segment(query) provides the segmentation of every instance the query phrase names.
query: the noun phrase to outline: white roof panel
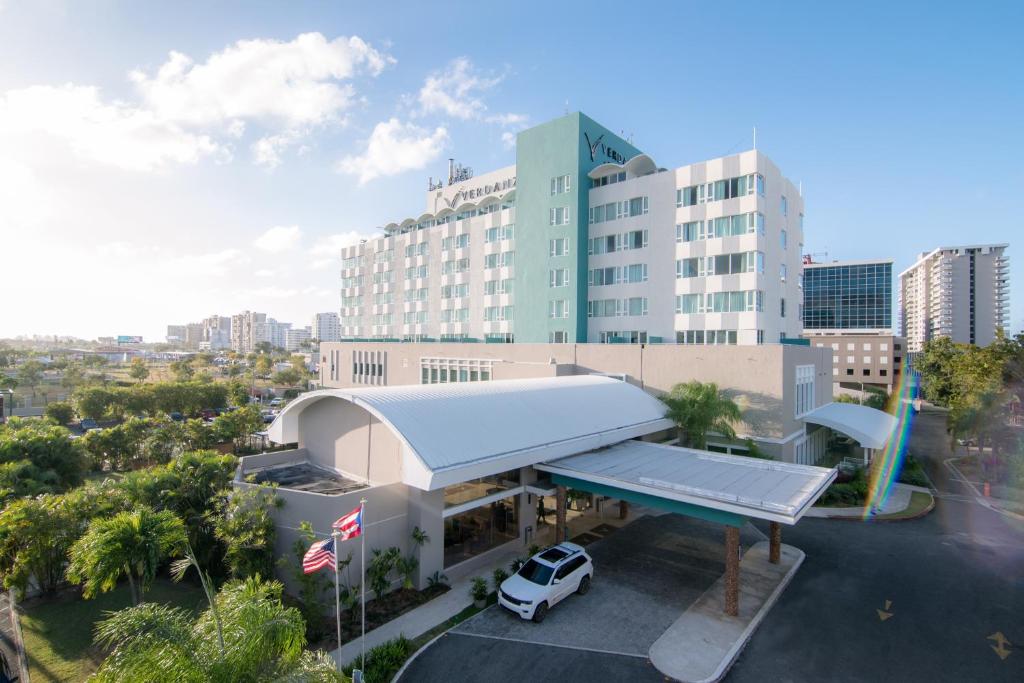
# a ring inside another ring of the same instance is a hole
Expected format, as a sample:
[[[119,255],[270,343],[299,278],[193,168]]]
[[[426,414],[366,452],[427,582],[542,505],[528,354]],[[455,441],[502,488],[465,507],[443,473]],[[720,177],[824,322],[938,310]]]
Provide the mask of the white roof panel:
[[[800,465],[631,440],[599,450],[534,465],[537,469],[578,479],[743,515],[794,524],[837,475],[834,469]]]
[[[819,407],[802,417],[805,422],[825,426],[845,434],[859,442],[864,447],[875,449],[883,449],[899,424],[895,417],[881,410],[857,404],[833,402]]]

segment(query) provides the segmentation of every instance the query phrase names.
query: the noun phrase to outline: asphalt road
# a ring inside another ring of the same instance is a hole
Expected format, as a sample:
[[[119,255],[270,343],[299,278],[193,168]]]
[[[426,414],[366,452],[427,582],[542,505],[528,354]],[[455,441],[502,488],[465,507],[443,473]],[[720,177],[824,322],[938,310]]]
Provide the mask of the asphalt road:
[[[807,518],[783,532],[783,540],[805,551],[806,560],[726,677],[729,682],[866,681],[1024,681],[1024,526],[974,501],[967,488],[950,476],[942,461],[951,456],[942,413],[925,410],[915,419],[910,449],[921,459],[939,492],[936,509],[925,518],[908,522],[868,523]],[[572,681],[619,680],[654,681],[664,679],[644,658],[449,633],[416,659],[402,681]],[[615,650],[617,629],[627,629],[641,616],[626,614],[607,623],[607,650]],[[1006,640],[988,638],[1000,632]]]

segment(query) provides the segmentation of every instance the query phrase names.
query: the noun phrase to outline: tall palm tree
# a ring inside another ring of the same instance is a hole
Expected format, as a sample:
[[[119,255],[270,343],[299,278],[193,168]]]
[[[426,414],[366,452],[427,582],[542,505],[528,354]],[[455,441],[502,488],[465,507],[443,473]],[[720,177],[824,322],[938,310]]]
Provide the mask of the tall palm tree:
[[[337,682],[345,680],[330,657],[322,653],[305,652],[305,624],[297,608],[285,608],[281,601],[282,584],[253,578],[229,582],[217,594],[215,601],[221,624],[219,630],[212,606],[195,619],[184,609],[148,603],[121,610],[97,626],[96,639],[99,644],[113,650],[92,679],[99,683],[127,681],[167,682],[188,681],[219,683],[276,681]],[[213,636],[217,630],[223,631],[223,641]]]
[[[667,407],[666,417],[676,423],[679,429],[679,444],[700,449],[706,448],[708,432],[715,432],[730,440],[736,438],[733,425],[741,420],[741,410],[733,400],[722,394],[715,383],[702,383],[698,381],[676,384],[669,393],[661,398]]]
[[[160,565],[167,558],[180,554],[186,543],[185,527],[181,520],[170,511],[155,512],[152,508],[141,506],[129,511],[121,512],[111,517],[93,519],[84,535],[71,547],[71,561],[66,574],[70,581],[83,584],[83,593],[86,598],[114,589],[122,575],[127,577],[133,604],[138,605],[143,602],[145,592],[151,584]]]

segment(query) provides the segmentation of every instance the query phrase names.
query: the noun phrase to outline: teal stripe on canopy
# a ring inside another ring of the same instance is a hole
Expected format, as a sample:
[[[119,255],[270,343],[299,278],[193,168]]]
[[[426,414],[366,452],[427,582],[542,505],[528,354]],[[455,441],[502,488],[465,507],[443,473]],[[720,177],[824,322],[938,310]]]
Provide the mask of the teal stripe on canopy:
[[[647,506],[657,508],[684,515],[739,528],[746,524],[748,518],[737,514],[715,509],[607,485],[594,483],[555,473],[551,473],[551,479],[554,484]]]

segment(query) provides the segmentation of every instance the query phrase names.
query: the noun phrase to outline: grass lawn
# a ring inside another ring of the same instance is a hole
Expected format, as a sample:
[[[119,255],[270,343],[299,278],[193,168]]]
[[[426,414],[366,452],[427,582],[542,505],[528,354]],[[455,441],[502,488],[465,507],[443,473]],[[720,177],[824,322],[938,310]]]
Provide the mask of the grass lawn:
[[[111,592],[103,594],[92,600],[81,599],[75,591],[50,600],[30,600],[20,605],[22,630],[29,663],[29,676],[33,683],[57,681],[83,681],[97,669],[104,655],[92,645],[93,630],[96,623],[104,618],[104,613],[130,606],[130,600],[127,583]],[[205,597],[201,588],[188,582],[174,583],[167,579],[158,579],[147,594],[147,601],[171,604],[199,611],[205,607]]]
[[[914,518],[924,512],[933,503],[933,497],[929,493],[913,491],[911,497],[910,503],[906,509],[897,513],[877,516],[873,519],[892,520]]]

